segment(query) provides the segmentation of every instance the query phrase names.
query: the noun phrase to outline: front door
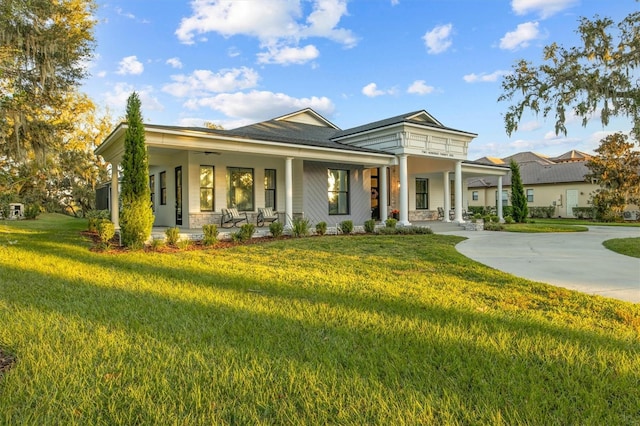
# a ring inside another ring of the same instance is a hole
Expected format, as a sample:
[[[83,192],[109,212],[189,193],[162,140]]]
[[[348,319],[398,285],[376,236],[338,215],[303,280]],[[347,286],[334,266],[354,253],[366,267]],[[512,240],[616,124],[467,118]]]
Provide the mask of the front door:
[[[181,226],[183,222],[182,221],[182,169],[180,166],[175,168],[175,209],[176,225]]]
[[[573,209],[574,207],[578,207],[578,190],[567,190],[566,193],[566,217],[574,217],[573,213]]]
[[[371,180],[370,184],[371,186],[371,218],[375,220],[380,220],[379,195],[379,176],[378,178],[379,169],[372,169],[371,176]]]

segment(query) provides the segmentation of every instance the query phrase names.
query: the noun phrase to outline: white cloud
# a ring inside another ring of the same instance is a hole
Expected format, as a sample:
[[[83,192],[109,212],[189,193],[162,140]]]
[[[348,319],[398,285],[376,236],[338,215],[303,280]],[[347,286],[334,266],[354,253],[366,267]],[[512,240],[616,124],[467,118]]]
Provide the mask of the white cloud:
[[[196,99],[189,99],[184,106],[191,109],[197,109],[201,107],[206,107],[221,112],[229,117],[246,119],[254,121],[264,120],[288,113],[292,111],[309,107],[323,115],[331,115],[335,109],[331,100],[325,97],[295,98],[282,93],[275,93],[267,91],[252,91],[247,93],[242,92],[230,93],[224,93],[213,96]]]
[[[434,92],[435,88],[426,84],[425,80],[416,80],[411,84],[407,90],[407,93],[413,94],[424,95]]]
[[[438,54],[447,50],[452,44],[451,37],[453,30],[452,24],[443,25],[437,26],[433,29],[425,34],[423,38],[429,54]]]
[[[180,69],[184,66],[178,57],[174,57],[167,60],[166,63],[167,64],[173,67],[173,68]]]
[[[135,56],[129,56],[122,59],[119,63],[119,67],[116,73],[122,75],[139,75],[144,71],[144,67],[142,63],[138,61],[137,57]]]
[[[540,129],[542,126],[540,122],[536,120],[532,120],[534,121],[529,121],[518,125],[518,131],[526,131],[524,132],[533,131]]]
[[[285,65],[292,64],[302,64],[315,59],[319,56],[319,50],[313,45],[308,45],[299,49],[298,47],[270,48],[267,52],[259,53],[258,56],[258,63],[262,63],[281,64]]]
[[[542,37],[539,31],[539,22],[527,22],[518,25],[515,31],[507,32],[504,37],[500,41],[500,48],[507,50],[515,50],[521,48],[528,47],[531,41]]]
[[[579,2],[576,0],[512,0],[512,10],[518,15],[524,15],[528,13],[538,13],[543,20],[573,6]]]
[[[362,93],[366,96],[371,97],[375,97],[394,93],[394,90],[386,90],[388,91],[381,90],[377,88],[377,84],[372,82],[368,84],[362,88]]]
[[[311,53],[309,46],[302,48],[297,47],[300,40],[312,37],[328,38],[349,48],[355,46],[358,40],[350,30],[338,27],[340,19],[347,14],[347,0],[313,0],[313,10],[305,17],[303,11],[302,0],[271,0],[260,3],[258,8],[254,2],[248,1],[220,0],[195,0],[191,3],[192,15],[183,19],[175,33],[181,43],[194,44],[194,36],[214,32],[226,37],[241,35],[258,38],[261,48],[274,49],[278,52],[285,52],[284,47],[293,49],[289,54],[297,50],[298,55],[293,55],[299,58],[301,52],[308,57]],[[278,60],[271,50],[259,57],[262,62],[275,63],[292,63]]]
[[[490,74],[480,73],[482,74],[476,74],[474,73],[463,76],[464,81],[468,83],[485,82],[495,82],[501,77],[510,73],[510,71],[498,70]]]
[[[196,70],[190,75],[179,74],[171,76],[173,82],[163,86],[163,91],[177,97],[185,97],[190,96],[195,97],[206,96],[210,94],[253,88],[258,84],[259,76],[255,70],[245,67],[240,68],[224,69],[216,73],[209,70]]]
[[[130,84],[120,82],[122,83],[116,83],[112,91],[103,94],[107,106],[117,114],[119,110],[123,115],[126,108],[127,99],[134,91],[138,93],[141,101],[141,109],[144,115],[144,110],[160,111],[164,110],[164,107],[154,95],[155,90],[150,86],[144,86],[140,88],[137,88]]]

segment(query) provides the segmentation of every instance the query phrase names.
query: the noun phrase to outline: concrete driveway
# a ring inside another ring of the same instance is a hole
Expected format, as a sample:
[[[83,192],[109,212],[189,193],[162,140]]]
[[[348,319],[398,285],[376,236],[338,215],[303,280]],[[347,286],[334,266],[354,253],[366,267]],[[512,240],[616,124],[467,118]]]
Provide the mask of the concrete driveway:
[[[640,302],[640,259],[618,254],[605,248],[601,242],[615,238],[640,237],[640,227],[623,227],[591,226],[587,232],[565,233],[544,233],[536,234],[482,231],[446,231],[441,233],[464,236],[468,238],[457,245],[457,250],[464,255],[485,265],[525,278],[591,294],[604,296],[637,303]]]

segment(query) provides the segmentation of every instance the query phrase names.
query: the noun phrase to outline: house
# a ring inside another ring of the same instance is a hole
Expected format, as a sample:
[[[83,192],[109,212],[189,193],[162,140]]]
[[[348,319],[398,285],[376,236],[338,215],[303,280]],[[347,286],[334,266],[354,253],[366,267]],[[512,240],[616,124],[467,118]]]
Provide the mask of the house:
[[[573,207],[589,207],[590,194],[599,188],[598,183],[585,181],[585,176],[590,172],[586,165],[591,156],[585,153],[573,150],[556,157],[549,157],[531,152],[522,152],[501,159],[490,157],[484,157],[475,161],[479,163],[497,165],[509,165],[512,159],[518,163],[528,205],[532,207],[553,207],[553,217],[574,217]],[[497,179],[492,176],[470,178],[467,183],[469,206],[495,206],[498,198]],[[509,205],[509,193],[511,182],[511,172],[505,177],[501,194],[502,206]]]
[[[312,109],[304,109],[274,119],[230,130],[144,124],[145,140],[148,153],[151,195],[155,218],[154,226],[174,226],[196,229],[207,223],[220,223],[222,208],[235,207],[254,221],[259,207],[271,207],[280,213],[286,226],[290,226],[294,217],[303,216],[315,223],[323,221],[333,225],[348,219],[359,225],[370,218],[384,220],[396,209],[400,225],[438,218],[438,207],[455,211],[453,221],[462,222],[462,210],[466,203],[465,180],[476,176],[493,176],[499,180],[509,171],[507,166],[467,161],[468,144],[478,135],[445,126],[424,110],[396,116],[349,129],[342,130]],[[122,161],[126,122],[116,127],[95,152],[116,170]],[[109,201],[112,220],[118,228],[118,173],[113,173]]]

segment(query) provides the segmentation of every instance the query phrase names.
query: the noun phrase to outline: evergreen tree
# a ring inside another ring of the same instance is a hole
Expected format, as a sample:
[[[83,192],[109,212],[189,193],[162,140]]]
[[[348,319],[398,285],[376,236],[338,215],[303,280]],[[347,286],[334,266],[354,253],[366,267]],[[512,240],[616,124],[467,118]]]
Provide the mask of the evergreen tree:
[[[512,217],[516,223],[522,223],[526,222],[528,214],[527,200],[526,199],[520,173],[519,165],[512,159],[510,163],[511,175],[511,193]]]
[[[149,172],[144,130],[141,113],[141,104],[138,94],[134,92],[128,98],[126,111],[127,127],[125,134],[124,145],[125,150],[122,161],[123,175],[121,190],[122,206],[120,221],[123,245],[134,248],[140,248],[150,236],[154,218],[150,198],[150,190],[148,184],[148,179]]]

